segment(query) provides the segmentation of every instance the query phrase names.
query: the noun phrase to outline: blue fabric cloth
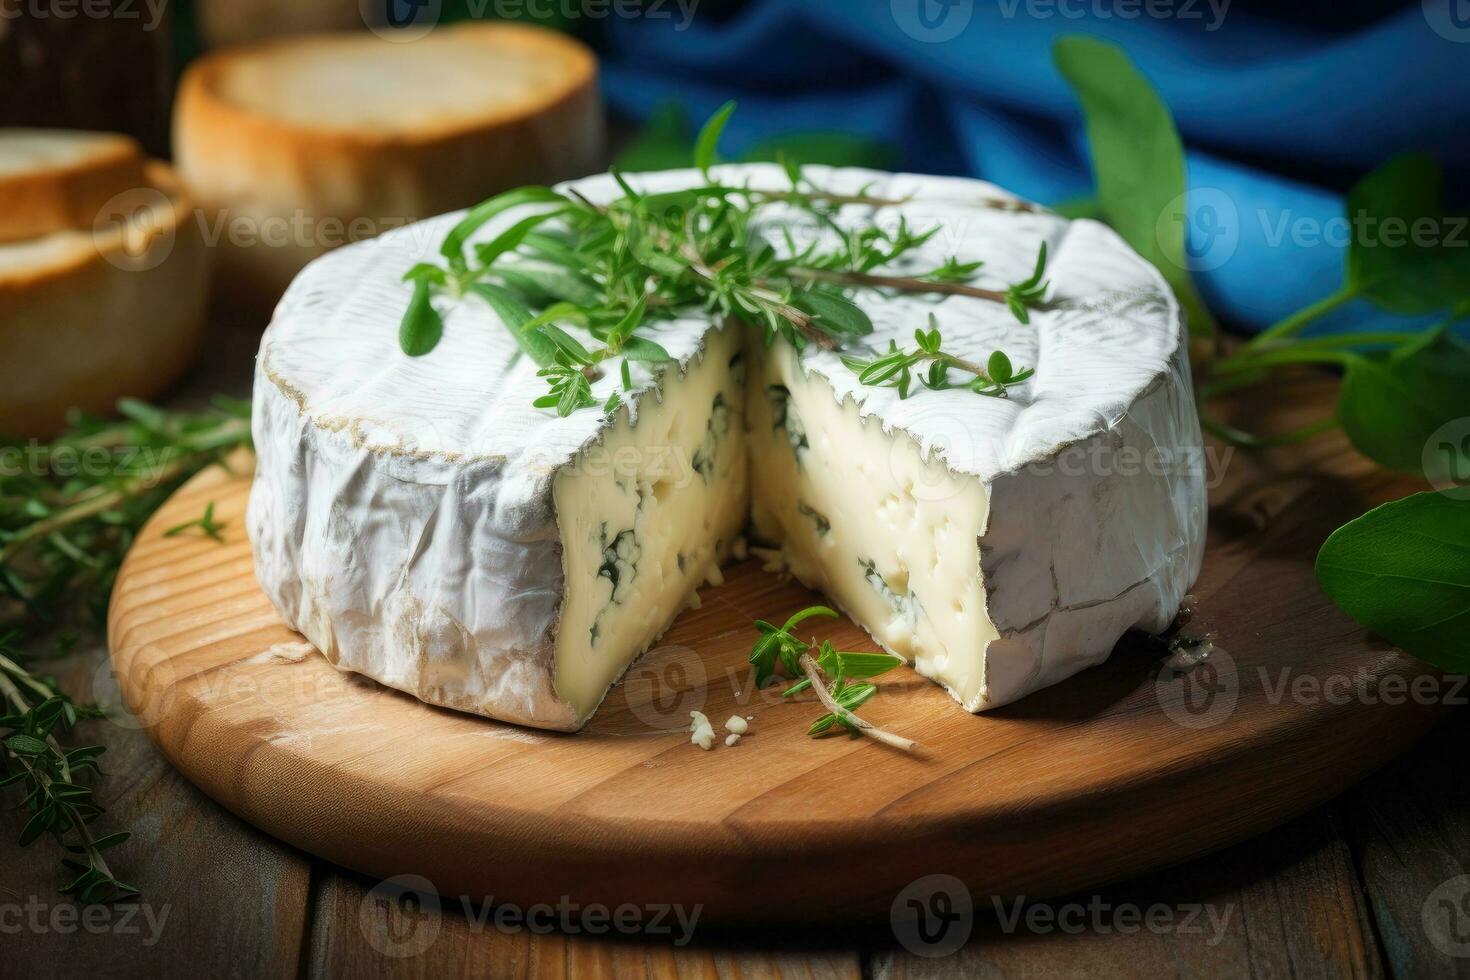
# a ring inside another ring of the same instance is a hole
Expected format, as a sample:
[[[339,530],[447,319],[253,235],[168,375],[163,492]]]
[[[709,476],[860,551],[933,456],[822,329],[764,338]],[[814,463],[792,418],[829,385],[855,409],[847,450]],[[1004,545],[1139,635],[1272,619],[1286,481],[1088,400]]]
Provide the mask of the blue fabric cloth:
[[[1356,179],[1398,152],[1429,151],[1447,168],[1447,187],[1463,186],[1470,173],[1470,21],[1454,0],[1401,4],[1301,2],[1300,6],[1213,0],[1163,0],[1176,17],[1123,16],[1146,4],[1092,0],[761,0],[681,25],[680,16],[610,21],[604,81],[611,106],[637,120],[669,101],[683,103],[698,120],[732,96],[742,104],[727,130],[727,144],[735,153],[759,140],[784,133],[840,130],[882,139],[898,148],[904,170],[975,175],[1050,205],[1088,194],[1092,184],[1080,111],[1052,62],[1051,45],[1060,34],[1089,33],[1122,45],[1172,109],[1188,151],[1192,249],[1199,288],[1213,311],[1230,325],[1257,330],[1334,291],[1342,282],[1345,253],[1343,192]],[[1405,325],[1363,304],[1352,304],[1322,323],[1323,329]]]

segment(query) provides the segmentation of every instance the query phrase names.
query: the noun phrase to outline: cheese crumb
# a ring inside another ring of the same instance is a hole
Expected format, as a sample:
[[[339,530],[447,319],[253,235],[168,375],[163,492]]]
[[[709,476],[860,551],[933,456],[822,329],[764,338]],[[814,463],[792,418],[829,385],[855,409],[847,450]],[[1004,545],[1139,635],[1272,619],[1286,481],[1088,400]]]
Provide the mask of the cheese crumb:
[[[725,728],[730,732],[739,735],[746,733],[749,727],[745,718],[737,715],[730,717],[725,724]]]
[[[706,715],[698,711],[690,711],[692,721],[691,728],[691,743],[697,745],[706,750],[711,750],[714,746],[715,733]]]
[[[734,746],[740,741],[741,737],[739,734],[732,733],[727,736],[724,744],[727,746]]]

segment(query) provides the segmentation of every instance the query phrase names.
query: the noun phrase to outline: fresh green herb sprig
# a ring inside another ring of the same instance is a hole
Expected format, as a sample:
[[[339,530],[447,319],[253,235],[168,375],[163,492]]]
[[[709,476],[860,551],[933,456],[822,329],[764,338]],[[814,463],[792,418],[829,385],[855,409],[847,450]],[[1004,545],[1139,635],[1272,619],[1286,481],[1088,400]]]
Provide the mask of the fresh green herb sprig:
[[[201,517],[170,528],[164,532],[164,537],[175,537],[197,528],[202,535],[220,543],[225,542],[222,532],[226,522],[216,521],[214,516],[216,503],[210,500]]]
[[[858,683],[881,675],[903,663],[900,658],[887,654],[835,650],[830,641],[823,640],[817,647],[817,657],[810,655],[814,646],[796,637],[794,630],[805,620],[816,617],[833,618],[839,614],[827,606],[810,606],[796,613],[780,626],[758,619],[755,625],[761,634],[748,659],[755,669],[757,687],[763,687],[779,667],[795,682],[782,693],[785,698],[810,690],[817,694],[829,711],[812,723],[808,730],[809,736],[820,736],[839,728],[874,738],[889,745],[911,751],[917,746],[911,741],[878,729],[857,716],[854,712],[877,692],[876,684]]]
[[[943,351],[942,340],[935,316],[930,314],[930,330],[915,330],[916,351],[903,351],[893,340],[887,353],[868,361],[850,356],[843,356],[844,365],[858,374],[858,380],[865,385],[897,387],[901,399],[907,398],[912,386],[914,369],[926,362],[929,367],[918,376],[922,384],[933,391],[964,386],[975,393],[996,397],[1007,397],[1009,388],[1023,383],[1034,375],[1032,367],[1016,371],[1008,355],[998,350],[992,352],[984,366]],[[975,377],[958,386],[948,378],[951,368],[967,372]]]
[[[78,416],[68,433],[48,444],[0,440],[0,626],[54,627],[80,606],[100,626],[117,569],[141,526],[180,484],[209,465],[223,464],[232,451],[250,444],[249,405],[221,399],[212,409],[198,412],[167,412],[131,399],[118,403],[122,421],[110,422]]]
[[[1284,388],[1283,371],[1314,364],[1341,372],[1342,382],[1336,412],[1291,431],[1262,435],[1230,426],[1201,411],[1201,425],[1223,441],[1254,449],[1293,444],[1341,427],[1356,450],[1375,463],[1449,489],[1470,486],[1470,443],[1455,423],[1470,416],[1470,345],[1452,328],[1470,315],[1470,253],[1460,237],[1468,216],[1445,214],[1441,199],[1442,172],[1436,161],[1417,155],[1396,158],[1363,178],[1348,193],[1345,218],[1350,231],[1342,284],[1331,293],[1282,319],[1223,357],[1217,356],[1211,319],[1192,283],[1185,250],[1186,186],[1184,152],[1166,105],[1118,47],[1091,37],[1067,37],[1056,42],[1057,67],[1074,88],[1086,117],[1098,187],[1093,209],[1168,278],[1186,311],[1196,342],[1193,349],[1201,401],[1258,387]],[[1378,507],[1335,531],[1320,550],[1315,568],[1321,588],[1349,615],[1435,666],[1451,672],[1470,669],[1462,625],[1470,620],[1470,561],[1462,544],[1470,524],[1470,499],[1423,493]],[[1427,331],[1330,332],[1303,338],[1306,329],[1355,300],[1397,315],[1438,314],[1444,319]]]
[[[696,139],[694,157],[707,182],[685,190],[643,194],[614,171],[622,196],[597,205],[576,192],[540,187],[523,187],[477,205],[448,234],[440,249],[442,263],[418,263],[404,275],[415,287],[400,324],[400,346],[410,357],[427,355],[442,339],[445,323],[433,299],[474,296],[488,303],[548,384],[548,393],[534,402],[563,416],[598,404],[591,387],[602,375],[601,362],[614,357],[663,364],[670,356],[654,339],[636,332],[647,324],[699,310],[760,325],[769,344],[782,337],[800,351],[813,343],[833,351],[874,330],[870,319],[847,295],[861,288],[971,296],[1006,305],[1025,324],[1030,310],[1045,305],[1045,246],[1040,249],[1034,275],[999,292],[968,284],[982,264],[952,256],[926,276],[908,277],[879,274],[930,241],[940,229],[914,230],[903,217],[890,229],[875,222],[848,228],[838,224],[837,213],[848,204],[880,209],[903,203],[867,193],[833,194],[813,184],[798,163],[787,164],[789,190],[761,190],[721,183],[711,175],[720,136],[734,106],[730,102],[714,115]],[[531,205],[541,210],[517,221],[490,240],[469,245],[476,232],[495,217]],[[791,229],[797,218],[832,232],[801,247]],[[561,327],[573,324],[603,346],[590,348]],[[772,234],[785,246],[778,252]]]
[[[70,735],[80,719],[101,717],[95,708],[77,706],[47,678],[38,677],[23,666],[23,656],[12,645],[15,633],[0,638],[0,787],[18,786],[24,794],[21,807],[27,816],[18,842],[24,847],[50,833],[64,850],[63,865],[75,876],[61,890],[84,903],[108,902],[137,894],[137,889],[119,880],[109,868],[104,852],[129,838],[126,832],[98,836],[93,833],[91,822],[105,811],[95,803],[91,788],[76,781],[87,770],[97,771],[97,758],[105,751],[101,745],[64,749],[58,738]]]

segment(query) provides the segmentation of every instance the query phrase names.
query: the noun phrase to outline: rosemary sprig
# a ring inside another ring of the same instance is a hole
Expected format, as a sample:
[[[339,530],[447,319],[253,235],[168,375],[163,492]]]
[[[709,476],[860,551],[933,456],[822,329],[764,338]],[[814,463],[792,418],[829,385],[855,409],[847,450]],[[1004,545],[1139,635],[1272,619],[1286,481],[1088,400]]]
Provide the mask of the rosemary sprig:
[[[123,420],[111,423],[78,416],[69,432],[50,444],[0,440],[0,627],[24,624],[33,627],[54,626],[80,605],[96,625],[102,622],[114,577],[139,528],[176,487],[208,465],[222,464],[231,452],[250,443],[249,405],[220,399],[211,410],[187,413],[166,412],[137,401],[125,400],[118,405]]]
[[[906,751],[914,750],[917,743],[890,734],[862,720],[853,713],[877,692],[876,684],[854,682],[879,676],[904,662],[890,654],[837,651],[829,641],[821,641],[816,658],[810,654],[814,646],[798,638],[793,630],[805,620],[815,617],[834,618],[838,614],[827,606],[811,606],[797,612],[780,627],[759,619],[755,625],[761,635],[748,658],[755,669],[757,687],[763,687],[778,667],[795,682],[782,693],[785,698],[811,689],[828,710],[809,727],[808,734],[815,737],[840,729],[862,734]]]
[[[18,842],[25,847],[49,832],[66,852],[61,863],[76,876],[61,890],[84,903],[108,902],[137,894],[137,889],[119,880],[109,867],[103,852],[127,840],[127,832],[97,837],[90,823],[104,811],[95,802],[90,788],[77,782],[77,776],[89,769],[97,772],[97,759],[105,749],[98,745],[64,750],[57,737],[69,735],[80,719],[101,716],[95,708],[77,706],[48,679],[35,676],[22,665],[22,655],[11,645],[15,634],[0,637],[0,735],[0,787],[18,785],[25,794],[21,806],[27,816]]]
[[[903,351],[891,340],[888,353],[869,361],[844,355],[843,362],[857,374],[860,382],[866,385],[898,387],[900,398],[907,398],[912,385],[914,368],[927,362],[929,366],[920,376],[921,383],[934,391],[961,386],[980,394],[995,397],[1008,397],[1008,388],[1023,383],[1034,375],[1034,368],[1028,368],[1017,371],[1006,354],[998,350],[992,352],[984,366],[943,351],[941,347],[942,341],[935,316],[929,316],[930,330],[915,330],[916,351]],[[957,386],[948,378],[951,367],[974,375],[970,381]]]
[[[641,194],[614,171],[622,194],[607,204],[595,204],[579,194],[540,187],[519,188],[476,206],[449,232],[441,248],[442,264],[420,262],[404,275],[415,287],[400,324],[400,347],[411,356],[423,356],[435,348],[445,329],[433,297],[477,297],[488,303],[547,382],[548,392],[534,403],[563,415],[599,405],[611,412],[619,398],[600,403],[591,392],[604,360],[621,357],[661,365],[670,359],[660,344],[636,331],[648,324],[700,310],[760,326],[769,345],[780,336],[801,351],[811,343],[835,351],[873,330],[872,322],[848,294],[863,289],[970,296],[1006,305],[1022,324],[1045,302],[1046,248],[1041,246],[1033,275],[1000,291],[969,284],[983,263],[951,257],[927,275],[912,277],[883,273],[931,240],[940,229],[916,230],[902,216],[894,227],[836,221],[842,207],[888,208],[903,202],[867,194],[834,194],[814,185],[798,164],[787,165],[789,190],[761,190],[722,183],[711,172],[720,135],[734,107],[731,102],[713,116],[695,142],[695,165],[706,175],[703,185],[673,192]],[[469,245],[474,233],[496,216],[530,206],[541,208],[485,242]],[[801,246],[792,231],[797,219],[829,233]],[[577,338],[563,327],[574,327],[596,344]],[[988,393],[1004,392],[1003,382]]]
[[[69,432],[49,444],[0,439],[0,623],[18,626],[0,638],[0,786],[17,785],[24,793],[21,805],[28,815],[19,842],[25,846],[50,833],[66,851],[62,863],[76,875],[64,890],[85,902],[111,901],[137,892],[111,871],[103,852],[127,839],[127,834],[94,835],[90,822],[103,811],[76,776],[95,767],[102,746],[64,747],[79,719],[100,716],[96,709],[78,706],[50,681],[31,672],[18,646],[29,645],[79,611],[100,626],[120,563],[142,525],[179,485],[208,465],[223,464],[231,452],[250,443],[249,405],[220,399],[212,410],[188,413],[168,412],[128,399],[118,405],[122,421],[108,422],[77,416]],[[217,539],[221,528],[211,503],[201,518],[165,532],[174,536],[195,527]],[[63,630],[55,649],[61,653],[75,641],[76,633]]]

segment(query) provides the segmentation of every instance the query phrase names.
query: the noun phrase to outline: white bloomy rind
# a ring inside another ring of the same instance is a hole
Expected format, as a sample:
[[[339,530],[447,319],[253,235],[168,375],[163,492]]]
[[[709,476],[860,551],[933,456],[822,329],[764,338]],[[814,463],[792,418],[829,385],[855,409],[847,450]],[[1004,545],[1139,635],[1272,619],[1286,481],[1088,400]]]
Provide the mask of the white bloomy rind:
[[[787,567],[838,602],[883,645],[947,687],[969,711],[1003,704],[1103,660],[1126,629],[1164,630],[1198,571],[1204,546],[1204,470],[1181,312],[1158,273],[1103,225],[993,207],[1013,197],[991,185],[962,179],[811,169],[815,182],[832,191],[908,199],[898,208],[844,207],[839,221],[944,228],[893,273],[923,274],[951,257],[986,261],[975,283],[996,289],[1029,276],[1039,243],[1048,242],[1052,305],[1021,326],[1002,305],[963,296],[856,294],[876,324],[867,348],[912,347],[912,332],[934,314],[949,351],[982,363],[995,348],[1037,373],[1003,399],[919,387],[904,401],[894,389],[863,386],[833,353],[750,343],[698,316],[648,328],[679,363],[661,383],[635,368],[635,392],[611,422],[598,407],[563,418],[530,405],[545,387],[493,313],[477,299],[444,303],[445,338],[431,355],[411,360],[398,351],[397,324],[409,294],[401,273],[432,257],[458,215],[445,215],[330,254],[309,266],[287,292],[262,343],[255,388],[256,481],[248,517],[260,583],[285,618],[336,664],[435,703],[543,728],[579,728],[628,661],[650,645],[729,552],[751,505],[756,535],[779,544]],[[605,639],[558,633],[566,609],[586,621],[618,586],[586,572],[586,540],[603,515],[636,528],[637,555],[608,550],[609,563],[637,562],[635,601],[596,622]],[[771,386],[789,388],[792,407],[813,415],[802,446],[772,424]],[[787,189],[779,167],[720,167],[722,181]],[[633,179],[643,190],[672,190],[701,180],[687,170]],[[594,201],[619,193],[608,177],[576,183]],[[599,404],[623,385],[612,369],[592,387]],[[634,473],[597,453],[627,448]],[[523,215],[513,211],[480,232],[490,237]]]

